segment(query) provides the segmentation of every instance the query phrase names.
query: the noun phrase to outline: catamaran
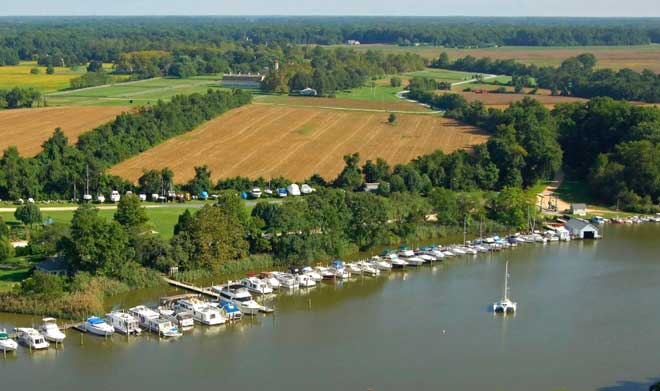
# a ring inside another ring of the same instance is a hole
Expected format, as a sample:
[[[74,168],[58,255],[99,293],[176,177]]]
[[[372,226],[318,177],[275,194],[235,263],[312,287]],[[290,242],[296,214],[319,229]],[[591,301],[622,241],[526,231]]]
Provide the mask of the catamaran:
[[[46,340],[57,343],[62,343],[66,337],[66,336],[59,328],[56,322],[56,319],[52,318],[46,318],[42,319],[43,324],[40,326],[39,330],[45,338]]]
[[[505,279],[503,297],[500,301],[493,303],[492,308],[494,312],[499,313],[512,313],[516,311],[517,307],[517,303],[510,300],[508,296],[509,291],[508,282],[509,273],[508,272],[508,260],[505,267]]]

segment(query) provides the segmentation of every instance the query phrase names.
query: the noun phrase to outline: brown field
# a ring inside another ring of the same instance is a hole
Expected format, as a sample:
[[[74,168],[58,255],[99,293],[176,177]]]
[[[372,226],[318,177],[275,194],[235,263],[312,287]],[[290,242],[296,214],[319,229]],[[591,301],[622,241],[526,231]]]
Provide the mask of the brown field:
[[[265,96],[256,101],[257,103],[272,104],[291,106],[319,108],[340,108],[345,109],[368,110],[399,111],[411,111],[420,112],[431,111],[427,108],[418,104],[396,98],[398,101],[388,101],[382,102],[359,99],[341,98],[309,97],[281,96]]]
[[[193,176],[194,166],[207,164],[212,171],[212,178],[240,176],[255,178],[261,176],[265,178],[281,176],[297,180],[306,179],[316,172],[327,178],[334,178],[344,166],[343,155],[359,151],[363,160],[382,157],[392,164],[406,162],[420,155],[439,149],[447,152],[485,142],[487,136],[478,130],[438,116],[406,114],[399,114],[397,126],[386,124],[387,113],[333,110],[312,108],[251,105],[233,110],[191,132],[168,141],[112,168],[110,172],[133,181],[137,180],[144,168],[157,168],[170,167],[174,172],[177,183],[185,182]]]
[[[660,45],[656,44],[650,45],[628,46],[587,46],[565,47],[512,47],[508,46],[496,48],[466,49],[459,49],[430,46],[410,47],[401,47],[394,45],[361,45],[353,48],[360,50],[379,48],[392,53],[409,52],[417,53],[426,58],[437,58],[441,52],[446,51],[452,59],[469,55],[476,57],[489,57],[495,59],[515,59],[521,62],[543,66],[549,65],[558,66],[564,59],[584,53],[593,53],[598,60],[597,67],[618,69],[623,68],[629,68],[639,71],[647,68],[660,73]]]
[[[586,99],[573,97],[559,96],[553,96],[548,94],[542,93],[534,95],[529,95],[521,93],[499,93],[477,94],[473,92],[453,91],[451,92],[464,96],[469,102],[476,101],[481,101],[486,107],[504,109],[508,107],[510,103],[522,100],[525,97],[529,97],[539,101],[541,103],[546,107],[550,109],[554,108],[554,106],[560,103],[582,102],[587,100]],[[446,93],[448,92],[442,91],[438,93]]]
[[[79,135],[115,118],[120,113],[129,110],[125,107],[57,107],[18,109],[0,111],[0,150],[4,150],[10,146],[16,146],[22,156],[35,156],[41,149],[41,144],[51,136],[55,128],[60,127],[68,138],[70,143],[76,142]]]

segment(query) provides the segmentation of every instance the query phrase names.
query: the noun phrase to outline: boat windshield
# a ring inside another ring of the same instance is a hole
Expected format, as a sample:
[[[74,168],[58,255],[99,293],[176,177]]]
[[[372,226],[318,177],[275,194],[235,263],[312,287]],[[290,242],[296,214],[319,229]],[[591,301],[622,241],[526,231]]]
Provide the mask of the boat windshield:
[[[236,297],[235,300],[237,301],[244,302],[248,302],[252,300],[252,298],[247,296],[245,297]]]

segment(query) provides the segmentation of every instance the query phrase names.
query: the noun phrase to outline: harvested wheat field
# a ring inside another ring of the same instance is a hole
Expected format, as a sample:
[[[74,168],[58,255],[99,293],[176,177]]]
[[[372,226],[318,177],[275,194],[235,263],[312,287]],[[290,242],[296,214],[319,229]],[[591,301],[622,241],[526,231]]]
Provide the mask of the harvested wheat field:
[[[508,107],[511,103],[522,100],[523,98],[528,97],[536,100],[543,104],[547,108],[552,109],[556,105],[562,103],[584,102],[587,99],[572,97],[547,95],[543,94],[530,95],[519,93],[488,93],[462,92],[455,91],[451,92],[464,96],[468,102],[477,101],[481,101],[486,107],[504,109]]]
[[[293,106],[319,108],[332,108],[350,110],[362,110],[406,112],[428,112],[430,110],[422,105],[397,98],[393,94],[389,101],[381,101],[361,99],[339,98],[311,97],[281,96],[273,95],[275,96],[265,96],[255,101],[255,103],[288,106]]]
[[[169,167],[173,170],[178,183],[184,182],[193,177],[194,167],[205,164],[211,169],[214,181],[221,177],[245,176],[253,178],[261,176],[265,178],[281,176],[297,180],[306,179],[316,172],[327,178],[333,178],[344,168],[343,155],[359,151],[363,160],[382,157],[392,164],[406,162],[420,155],[439,149],[447,152],[485,142],[488,137],[479,130],[439,116],[406,114],[398,114],[398,123],[394,126],[387,123],[387,113],[260,105],[251,105],[233,110],[211,121],[191,132],[170,140],[112,168],[111,173],[136,181],[144,169]]]
[[[129,110],[129,108],[115,106],[113,107],[57,107],[16,109],[0,111],[0,150],[4,150],[10,146],[16,146],[22,156],[35,156],[41,149],[41,144],[52,135],[55,128],[60,127],[68,138],[70,143],[76,142],[79,135],[115,118],[120,113]]]

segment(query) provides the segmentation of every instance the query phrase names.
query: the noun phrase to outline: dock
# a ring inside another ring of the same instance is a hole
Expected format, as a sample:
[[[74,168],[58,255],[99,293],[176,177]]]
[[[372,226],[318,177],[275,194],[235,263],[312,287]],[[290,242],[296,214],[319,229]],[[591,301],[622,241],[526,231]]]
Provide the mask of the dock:
[[[217,300],[220,300],[220,295],[209,288],[200,287],[190,284],[178,281],[163,277],[164,281],[173,286],[203,295],[211,297]]]

